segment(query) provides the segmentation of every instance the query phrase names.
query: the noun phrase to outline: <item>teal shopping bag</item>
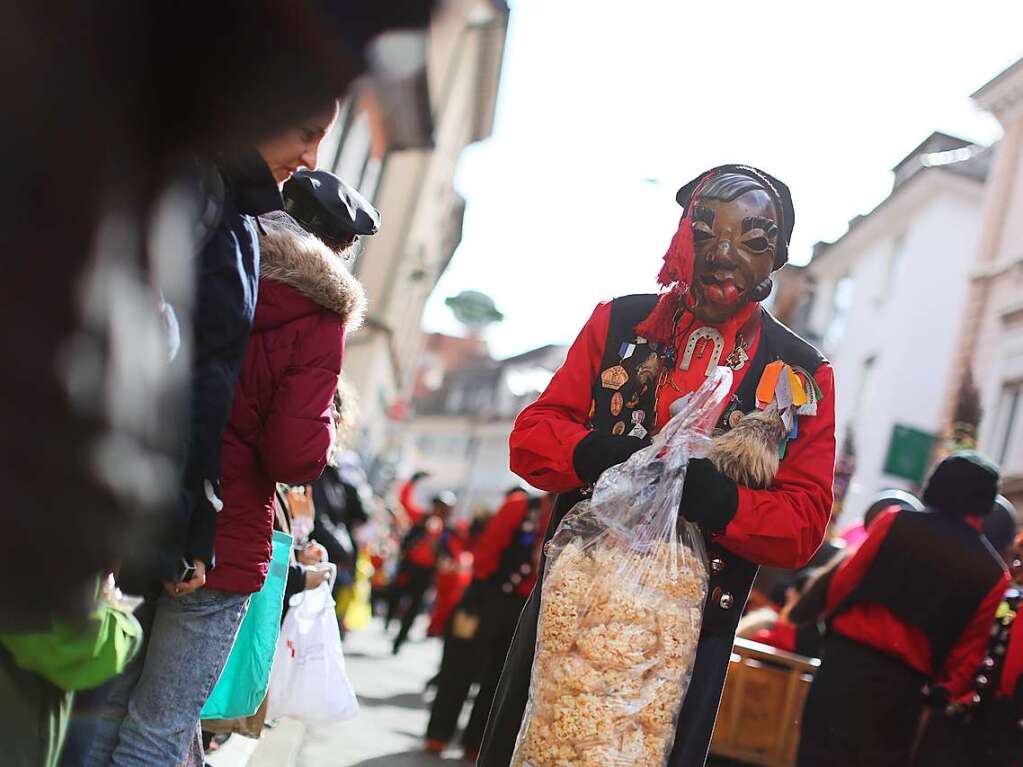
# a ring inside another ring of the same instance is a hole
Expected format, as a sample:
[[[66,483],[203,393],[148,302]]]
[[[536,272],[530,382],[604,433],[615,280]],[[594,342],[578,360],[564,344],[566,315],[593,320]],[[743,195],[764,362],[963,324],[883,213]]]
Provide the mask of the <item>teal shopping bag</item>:
[[[214,689],[201,711],[201,719],[230,719],[250,716],[256,712],[266,694],[280,628],[284,591],[287,578],[292,536],[279,531],[273,531],[272,556],[266,581],[260,591],[252,595],[247,613],[244,617],[228,660]]]

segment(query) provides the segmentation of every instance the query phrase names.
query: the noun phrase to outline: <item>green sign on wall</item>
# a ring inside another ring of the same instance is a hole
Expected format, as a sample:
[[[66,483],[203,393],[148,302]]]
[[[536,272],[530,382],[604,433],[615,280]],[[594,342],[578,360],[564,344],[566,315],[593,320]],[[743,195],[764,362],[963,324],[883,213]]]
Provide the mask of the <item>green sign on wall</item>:
[[[914,428],[896,424],[893,429],[884,466],[884,473],[902,478],[918,484],[922,483],[927,470],[936,440],[936,436]]]

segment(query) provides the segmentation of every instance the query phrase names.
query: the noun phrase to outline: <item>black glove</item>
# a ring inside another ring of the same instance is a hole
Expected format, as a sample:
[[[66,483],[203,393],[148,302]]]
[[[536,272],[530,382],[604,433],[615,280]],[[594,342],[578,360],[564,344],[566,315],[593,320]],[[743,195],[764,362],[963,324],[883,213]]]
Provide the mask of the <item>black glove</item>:
[[[722,531],[735,516],[738,504],[738,488],[735,482],[720,472],[709,459],[695,458],[689,461],[679,510],[682,517],[710,531]]]
[[[947,688],[939,684],[925,684],[922,690],[924,701],[926,705],[932,708],[943,711],[948,707],[950,700],[950,694]]]
[[[622,435],[610,435],[590,432],[576,447],[573,453],[573,466],[577,475],[588,484],[595,483],[603,471],[625,461],[634,453],[650,444],[648,439]]]

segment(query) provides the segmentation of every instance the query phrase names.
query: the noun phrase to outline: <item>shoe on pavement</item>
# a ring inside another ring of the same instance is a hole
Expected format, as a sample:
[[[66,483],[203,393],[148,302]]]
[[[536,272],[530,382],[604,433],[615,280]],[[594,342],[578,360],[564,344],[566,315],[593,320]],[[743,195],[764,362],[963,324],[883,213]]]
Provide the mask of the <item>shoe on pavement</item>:
[[[446,749],[446,742],[432,738],[427,738],[425,742],[425,751],[436,754],[440,754]]]

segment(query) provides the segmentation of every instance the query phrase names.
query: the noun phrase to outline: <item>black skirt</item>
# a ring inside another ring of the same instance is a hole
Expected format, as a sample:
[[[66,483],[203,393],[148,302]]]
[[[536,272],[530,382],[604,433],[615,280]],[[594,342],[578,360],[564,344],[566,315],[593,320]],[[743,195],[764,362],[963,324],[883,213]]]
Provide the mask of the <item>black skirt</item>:
[[[911,755],[923,708],[922,688],[927,677],[893,657],[837,634],[833,634],[825,640],[821,666],[815,677],[805,704],[797,764],[801,767],[903,767],[911,764]]]

